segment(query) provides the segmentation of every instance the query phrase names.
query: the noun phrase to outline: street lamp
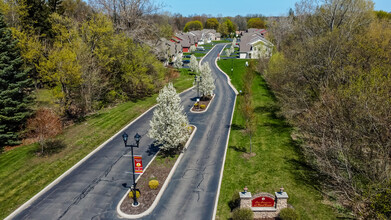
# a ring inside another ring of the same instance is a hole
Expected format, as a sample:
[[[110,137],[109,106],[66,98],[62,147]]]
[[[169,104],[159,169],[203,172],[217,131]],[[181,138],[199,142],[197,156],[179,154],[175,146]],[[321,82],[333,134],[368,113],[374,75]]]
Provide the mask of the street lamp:
[[[141,138],[141,137],[137,132],[134,138],[136,142],[136,145],[127,145],[128,138],[128,134],[125,132],[122,136],[125,146],[126,147],[130,147],[131,149],[132,160],[133,176],[133,182],[132,189],[133,197],[134,201],[132,205],[134,207],[136,207],[140,204],[137,202],[136,191],[137,191],[136,188],[135,167],[134,158],[133,147],[139,147],[139,142]]]
[[[199,82],[202,81],[202,77],[200,75],[198,79],[197,80],[197,76],[196,74],[194,79],[197,83],[197,97],[200,97],[199,92]]]

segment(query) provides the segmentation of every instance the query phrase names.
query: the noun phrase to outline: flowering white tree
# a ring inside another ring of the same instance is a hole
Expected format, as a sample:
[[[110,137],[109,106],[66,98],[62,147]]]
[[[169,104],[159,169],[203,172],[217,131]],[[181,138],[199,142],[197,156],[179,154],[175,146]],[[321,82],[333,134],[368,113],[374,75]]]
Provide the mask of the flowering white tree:
[[[226,50],[225,48],[225,53],[228,58],[231,54],[231,50],[227,48]]]
[[[192,52],[196,51],[196,47],[197,46],[193,45],[191,46],[190,47],[190,52]]]
[[[232,47],[234,47],[236,45],[237,41],[237,39],[235,37],[232,42]]]
[[[175,57],[174,63],[173,65],[174,67],[179,69],[180,68],[182,67],[182,55],[179,53],[177,53]]]
[[[196,57],[193,55],[191,55],[189,66],[192,71],[194,72],[198,72],[199,68],[199,64]]]
[[[183,112],[183,107],[181,104],[181,100],[171,82],[161,90],[157,99],[157,104],[156,108],[153,113],[153,117],[150,123],[150,129],[148,132],[148,137],[155,139],[158,143],[162,145],[161,149],[165,151],[176,150],[180,145],[188,140],[190,134],[187,116]]]
[[[215,89],[214,80],[211,69],[210,70],[209,64],[210,63],[206,62],[200,66],[200,79],[201,79],[199,83],[199,90],[203,97],[211,95],[213,95],[213,90]]]

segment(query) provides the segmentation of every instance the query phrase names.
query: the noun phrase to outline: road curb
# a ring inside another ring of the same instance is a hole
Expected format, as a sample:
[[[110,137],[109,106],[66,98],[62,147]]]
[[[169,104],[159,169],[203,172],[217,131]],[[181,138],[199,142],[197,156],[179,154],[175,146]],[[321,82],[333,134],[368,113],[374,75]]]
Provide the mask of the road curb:
[[[235,87],[232,85],[230,77],[217,65],[217,59],[219,58],[216,58],[215,63],[216,67],[223,73],[226,75],[228,82],[228,83],[235,93],[237,95],[239,94]],[[223,51],[227,44],[223,47],[222,51]]]
[[[48,185],[26,202],[19,207],[4,219],[5,220],[10,220],[20,213],[22,211],[29,207],[37,198],[41,196],[49,190],[78,167],[92,156],[109,142],[111,141],[117,136],[138,120],[154,108],[155,108],[157,104],[155,104],[139,116],[133,120],[128,124],[125,126],[115,134],[100,145],[78,162],[62,174]],[[193,86],[181,92],[180,94],[184,93],[194,88],[194,86]]]
[[[217,59],[219,58],[216,58],[215,63],[218,69],[227,76],[228,83],[235,93],[234,104],[231,117],[230,123],[230,127],[228,133],[226,145],[224,154],[222,167],[220,175],[219,185],[218,187],[217,194],[215,202],[214,210],[212,219],[215,220],[216,218],[217,209],[218,203],[221,187],[222,180],[224,171],[225,164],[227,152],[229,140],[231,128],[233,118],[236,104],[236,100],[238,93],[235,87],[231,84],[231,80],[229,76],[223,71],[221,70],[217,64]],[[222,51],[223,51],[225,47],[227,44],[223,47]]]
[[[120,201],[117,206],[117,212],[118,214],[121,218],[134,219],[140,218],[150,214],[154,209],[157,205],[165,190],[168,186],[168,184],[170,181],[181,160],[182,159],[185,152],[186,151],[183,151],[178,158],[170,172],[161,189],[160,190],[153,203],[147,210],[142,213],[135,215],[130,215],[125,213],[121,211],[120,207],[122,203],[130,191],[130,189],[127,191]],[[191,125],[195,128],[185,145],[184,149],[186,150],[194,136],[197,130],[197,128],[195,125]],[[151,161],[148,165],[151,164],[152,160]],[[155,154],[155,156],[153,159],[157,156]],[[138,177],[136,181],[139,179]]]

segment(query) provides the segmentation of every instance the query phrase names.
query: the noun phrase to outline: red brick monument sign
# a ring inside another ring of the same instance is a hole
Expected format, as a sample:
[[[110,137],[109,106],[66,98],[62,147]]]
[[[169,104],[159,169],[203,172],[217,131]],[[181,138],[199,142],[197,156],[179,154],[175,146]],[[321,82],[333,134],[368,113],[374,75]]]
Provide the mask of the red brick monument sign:
[[[273,207],[275,206],[275,202],[274,198],[267,196],[259,196],[261,197],[254,198],[252,201],[252,207]]]

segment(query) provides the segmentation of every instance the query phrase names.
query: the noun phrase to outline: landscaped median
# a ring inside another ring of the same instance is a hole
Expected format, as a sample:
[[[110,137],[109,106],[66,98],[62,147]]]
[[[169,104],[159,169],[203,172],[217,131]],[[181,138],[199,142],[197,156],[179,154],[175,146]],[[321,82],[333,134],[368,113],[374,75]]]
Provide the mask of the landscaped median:
[[[120,216],[124,218],[133,219],[140,218],[147,215],[151,213],[156,206],[165,190],[167,187],[170,180],[182,158],[196,131],[196,127],[191,124],[192,132],[182,151],[180,155],[169,156],[161,154],[160,150],[145,169],[143,174],[140,175],[137,180],[138,189],[140,190],[140,197],[137,198],[140,205],[136,207],[131,206],[134,199],[130,198],[131,194],[130,188],[127,193],[123,197],[117,206],[117,211]],[[158,180],[158,186],[156,189],[152,189],[149,185],[151,180]]]
[[[256,120],[256,130],[252,137],[252,152],[250,156],[249,138],[245,131],[245,122],[241,107],[244,100],[244,94],[239,94],[237,98],[225,162],[222,182],[217,207],[216,219],[231,219],[233,209],[237,208],[238,191],[243,191],[243,187],[247,186],[249,191],[254,193],[261,192],[273,193],[283,186],[289,195],[288,203],[292,205],[299,214],[302,219],[337,219],[336,211],[330,206],[330,202],[323,199],[322,195],[317,189],[318,185],[314,178],[317,174],[303,163],[303,156],[298,147],[291,138],[290,134],[292,129],[286,121],[278,115],[277,103],[262,76],[256,72],[252,86],[254,111]],[[243,76],[246,70],[246,63],[251,61],[243,59],[225,60],[221,59],[218,63],[219,67],[230,77],[232,83],[238,91],[243,90]]]
[[[215,94],[211,95],[213,96],[209,96],[202,98],[200,98],[199,101],[196,101],[193,106],[190,110],[193,113],[203,113],[207,111],[215,96]]]

